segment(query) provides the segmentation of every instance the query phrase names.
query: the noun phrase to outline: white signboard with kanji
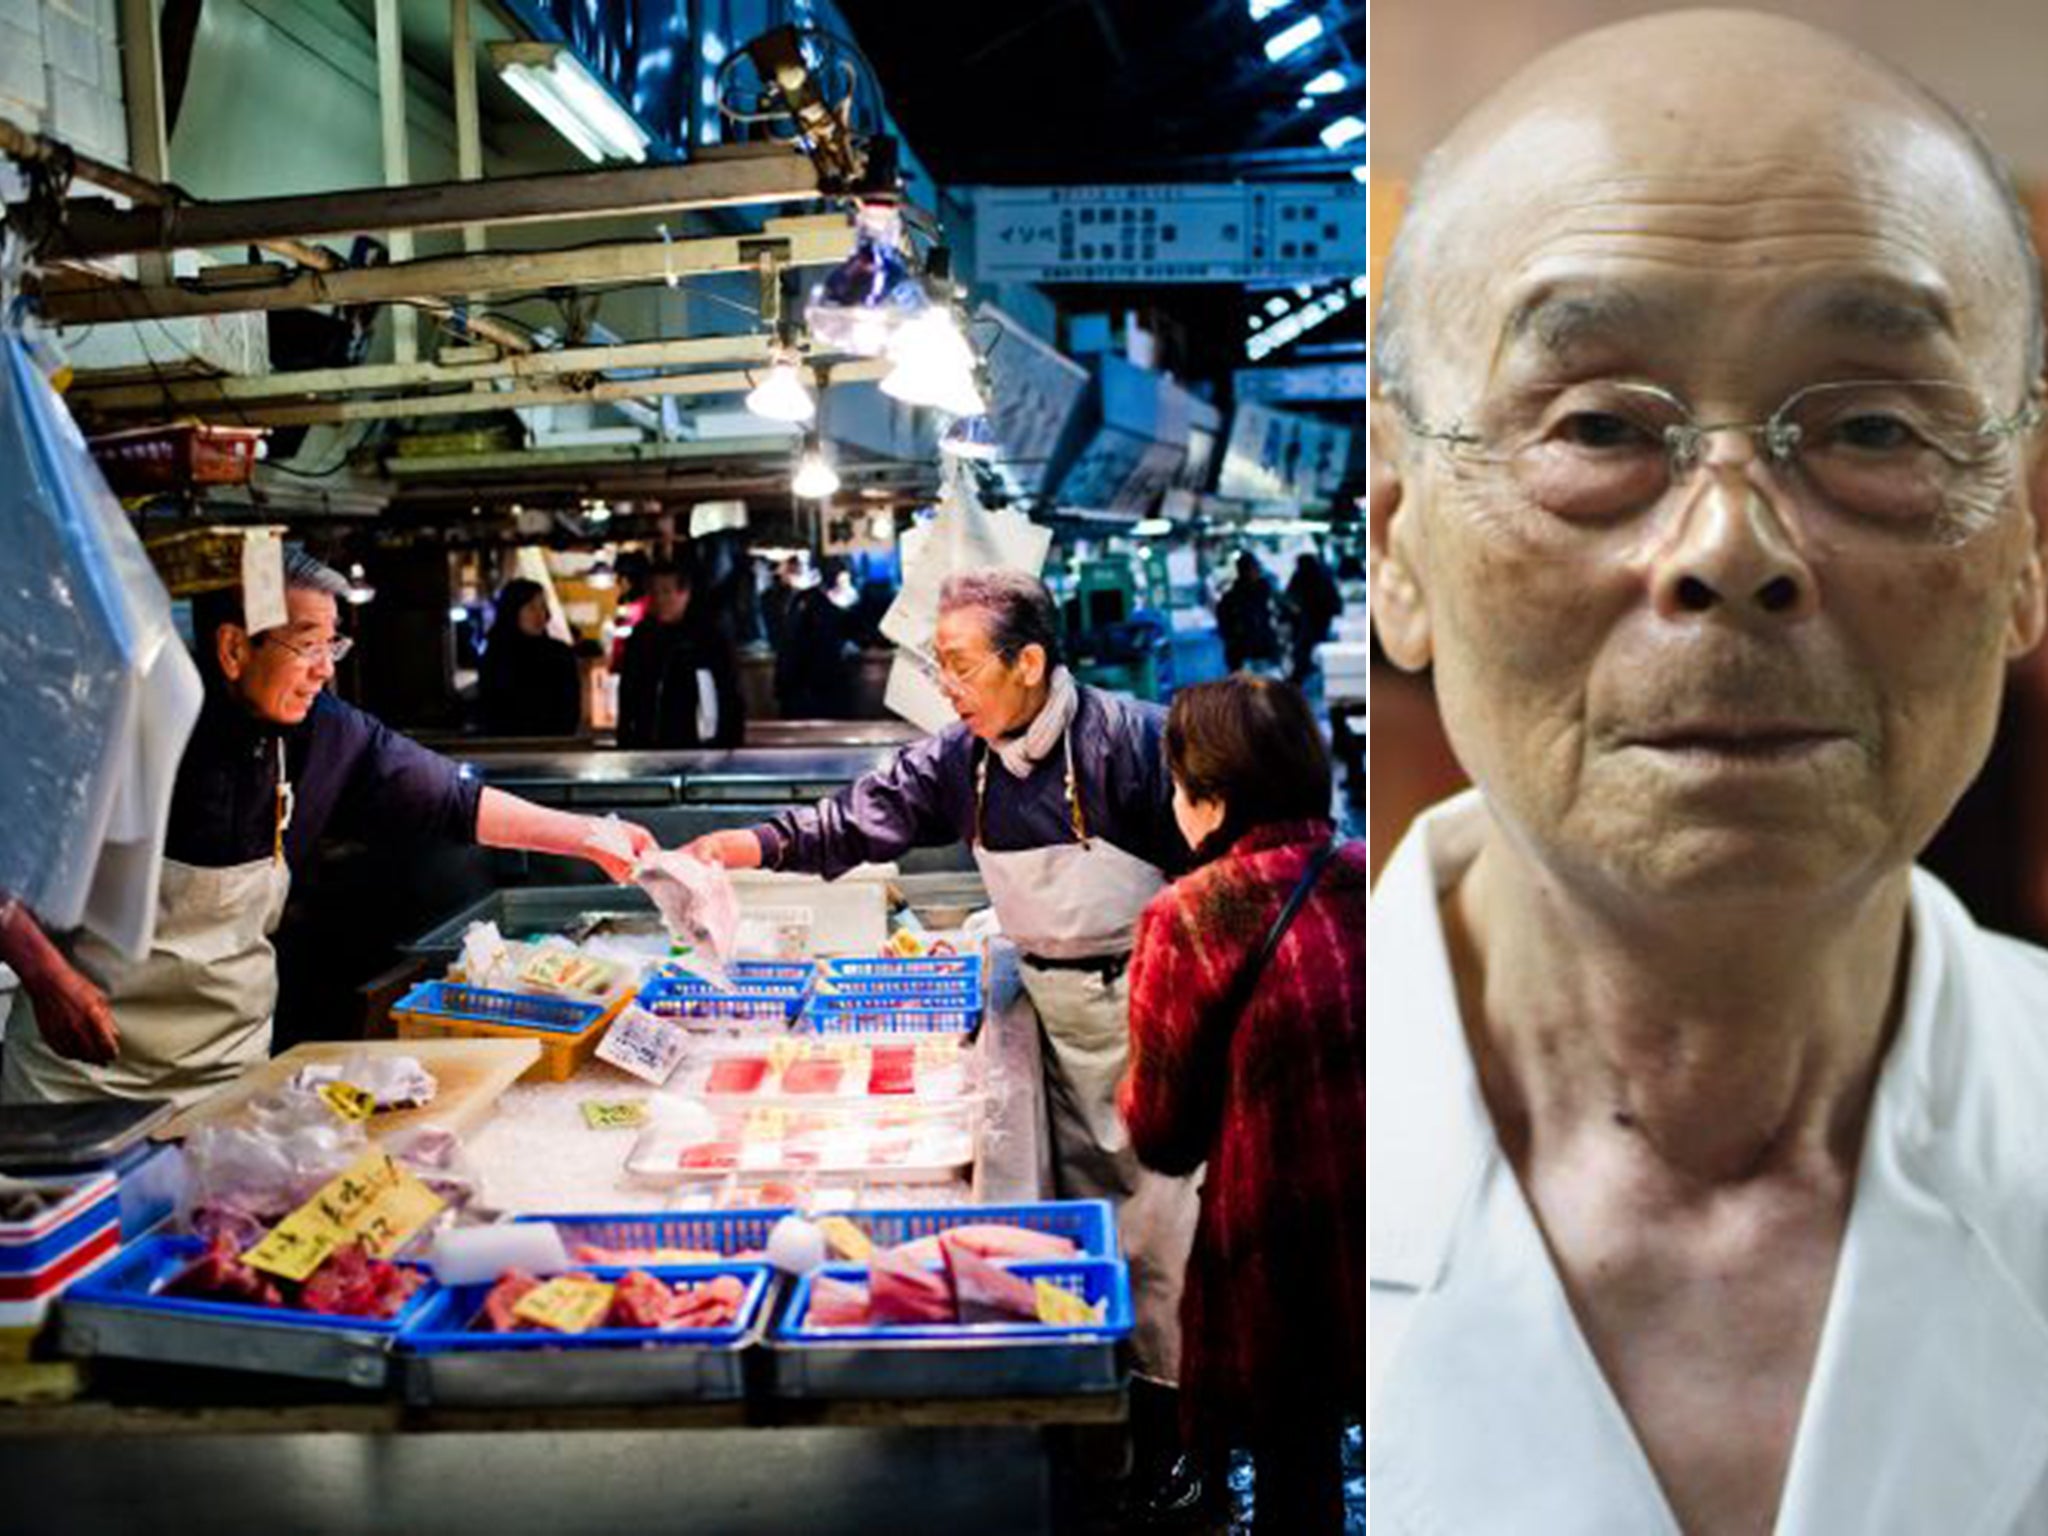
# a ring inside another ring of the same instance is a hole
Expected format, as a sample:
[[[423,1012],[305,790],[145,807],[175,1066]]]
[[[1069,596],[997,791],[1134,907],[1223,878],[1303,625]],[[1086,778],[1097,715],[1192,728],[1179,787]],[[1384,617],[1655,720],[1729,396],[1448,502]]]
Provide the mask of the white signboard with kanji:
[[[1243,185],[1166,184],[1092,187],[980,188],[976,193],[975,277],[978,282],[1087,283],[1216,283],[1322,280],[1356,275],[1366,270],[1368,190],[1360,184],[1268,183]]]

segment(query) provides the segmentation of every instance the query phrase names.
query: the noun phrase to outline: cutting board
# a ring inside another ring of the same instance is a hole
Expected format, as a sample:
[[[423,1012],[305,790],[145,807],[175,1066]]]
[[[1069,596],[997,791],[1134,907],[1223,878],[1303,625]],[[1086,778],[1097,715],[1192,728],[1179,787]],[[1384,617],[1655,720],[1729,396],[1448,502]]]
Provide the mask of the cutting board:
[[[344,1063],[357,1054],[414,1056],[439,1082],[433,1103],[420,1108],[376,1112],[365,1128],[375,1138],[429,1123],[466,1136],[490,1114],[499,1096],[540,1057],[539,1041],[500,1039],[400,1040],[304,1043],[245,1072],[241,1077],[175,1117],[154,1133],[159,1140],[184,1138],[201,1126],[234,1118],[250,1101],[279,1092],[302,1067],[316,1063]]]

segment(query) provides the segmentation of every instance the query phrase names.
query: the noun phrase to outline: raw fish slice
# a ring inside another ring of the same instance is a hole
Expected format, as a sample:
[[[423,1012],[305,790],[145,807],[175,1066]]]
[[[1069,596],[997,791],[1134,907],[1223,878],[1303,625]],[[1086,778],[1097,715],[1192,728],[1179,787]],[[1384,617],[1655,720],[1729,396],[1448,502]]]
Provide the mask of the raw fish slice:
[[[781,1082],[782,1092],[789,1095],[808,1094],[830,1095],[837,1091],[846,1071],[842,1063],[828,1060],[807,1060],[792,1063],[783,1073]]]
[[[870,1313],[875,1324],[943,1324],[955,1321],[955,1307],[951,1287],[946,1274],[903,1261],[890,1250],[879,1250],[870,1260]]]
[[[869,1294],[866,1286],[824,1275],[814,1276],[806,1324],[810,1327],[861,1327],[869,1323]]]
[[[947,1230],[943,1236],[980,1258],[995,1261],[1029,1261],[1067,1258],[1076,1255],[1077,1245],[1066,1237],[1007,1223],[967,1223]]]
[[[872,1054],[868,1089],[869,1095],[906,1095],[914,1093],[916,1084],[915,1047],[908,1046],[877,1047]]]
[[[669,1325],[672,1314],[677,1310],[677,1299],[669,1286],[653,1275],[636,1269],[621,1277],[617,1283],[611,1307],[604,1326],[617,1329],[658,1329]]]
[[[738,1163],[740,1152],[739,1143],[731,1141],[713,1141],[698,1144],[684,1150],[679,1157],[679,1168],[696,1171],[725,1171],[734,1168]]]
[[[705,1086],[705,1093],[730,1095],[749,1094],[757,1092],[768,1073],[769,1062],[763,1057],[745,1057],[722,1060],[714,1065]]]
[[[502,1276],[488,1293],[471,1327],[477,1331],[501,1333],[526,1331],[532,1326],[515,1316],[514,1311],[521,1299],[541,1283],[537,1277],[524,1271],[512,1270]]]
[[[966,1324],[1036,1321],[1037,1315],[1035,1292],[1031,1283],[972,1252],[967,1246],[948,1237],[941,1237],[940,1245],[956,1299],[958,1322]]]

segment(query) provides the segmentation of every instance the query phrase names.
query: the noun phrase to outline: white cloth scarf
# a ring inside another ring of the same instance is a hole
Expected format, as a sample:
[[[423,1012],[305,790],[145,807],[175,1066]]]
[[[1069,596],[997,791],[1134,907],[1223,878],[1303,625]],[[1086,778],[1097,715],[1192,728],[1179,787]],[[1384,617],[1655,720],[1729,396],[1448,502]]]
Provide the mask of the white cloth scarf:
[[[1046,758],[1058,747],[1078,708],[1078,691],[1070,672],[1063,665],[1052,672],[1048,701],[1023,732],[992,742],[992,749],[1006,770],[1014,777],[1021,779],[1028,777],[1035,765]]]

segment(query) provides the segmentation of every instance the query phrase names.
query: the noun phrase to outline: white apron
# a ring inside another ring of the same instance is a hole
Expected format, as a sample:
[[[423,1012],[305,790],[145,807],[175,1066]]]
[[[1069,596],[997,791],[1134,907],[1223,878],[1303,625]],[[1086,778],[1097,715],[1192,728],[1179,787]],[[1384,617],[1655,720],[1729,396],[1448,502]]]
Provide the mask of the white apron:
[[[118,1059],[104,1067],[59,1056],[44,1042],[25,991],[16,992],[0,1057],[0,1102],[72,1102],[106,1097],[170,1099],[182,1105],[198,1101],[269,1054],[278,981],[271,936],[281,919],[291,880],[281,849],[292,800],[280,742],[276,843],[271,857],[223,868],[202,868],[166,859],[162,869],[155,938],[144,958],[133,962],[86,932],[67,945],[70,961],[106,992],[120,1036]]]
[[[1117,1205],[1120,1237],[1130,1266],[1136,1317],[1134,1351],[1139,1373],[1166,1381],[1178,1380],[1180,1295],[1199,1208],[1197,1178],[1166,1178],[1141,1168],[1114,1103],[1129,1057],[1129,975],[1040,967],[1025,961],[1019,971],[1040,1018],[1048,1046],[1047,1090],[1059,1193],[1065,1198],[1107,1198]],[[1063,738],[1068,802],[1078,842],[1010,852],[988,851],[978,834],[989,759],[984,752],[977,767],[975,857],[1004,932],[1023,953],[1061,959],[1129,954],[1140,912],[1167,883],[1160,869],[1088,833],[1080,806],[1070,738]]]

